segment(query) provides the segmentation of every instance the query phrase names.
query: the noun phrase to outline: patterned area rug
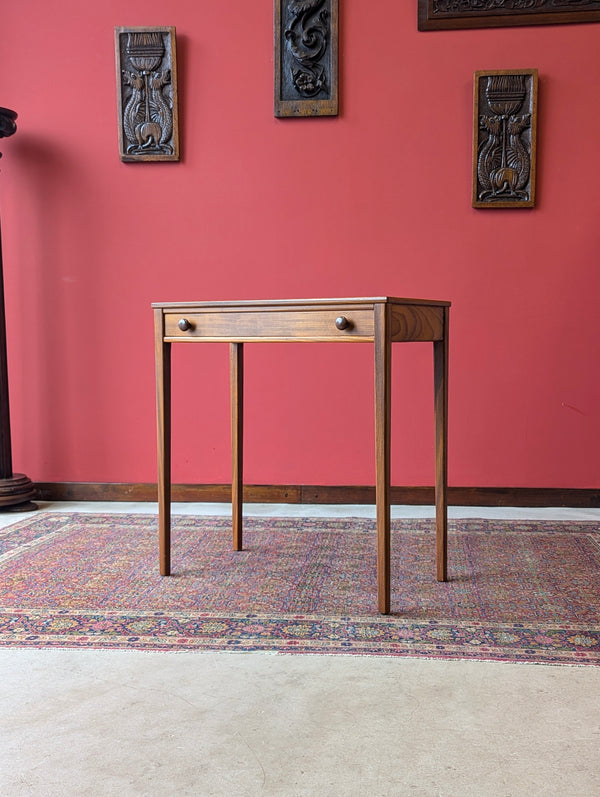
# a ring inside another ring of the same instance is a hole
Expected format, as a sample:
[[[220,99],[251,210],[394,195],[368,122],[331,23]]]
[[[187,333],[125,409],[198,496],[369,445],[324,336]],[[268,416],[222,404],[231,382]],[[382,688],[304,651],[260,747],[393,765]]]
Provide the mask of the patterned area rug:
[[[166,578],[158,576],[156,516],[41,513],[0,531],[0,646],[114,648],[378,655],[600,665],[600,524],[592,522],[557,522],[462,520],[449,523],[449,583],[438,583],[434,576],[434,522],[426,519],[392,522],[392,615],[377,614],[375,521],[356,519],[245,519],[245,551],[233,553],[229,518],[173,517],[173,576]]]

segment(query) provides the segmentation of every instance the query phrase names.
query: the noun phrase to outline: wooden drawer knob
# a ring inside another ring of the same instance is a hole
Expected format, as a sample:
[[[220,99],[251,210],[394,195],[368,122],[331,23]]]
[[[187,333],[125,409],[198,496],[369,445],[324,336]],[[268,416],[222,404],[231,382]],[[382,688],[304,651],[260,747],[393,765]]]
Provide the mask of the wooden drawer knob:
[[[181,318],[178,322],[178,326],[181,331],[186,331],[191,329],[192,328],[192,324],[189,320],[185,318]]]
[[[344,316],[336,317],[335,323],[335,327],[336,326],[338,330],[345,330],[351,328],[352,324],[348,318]]]

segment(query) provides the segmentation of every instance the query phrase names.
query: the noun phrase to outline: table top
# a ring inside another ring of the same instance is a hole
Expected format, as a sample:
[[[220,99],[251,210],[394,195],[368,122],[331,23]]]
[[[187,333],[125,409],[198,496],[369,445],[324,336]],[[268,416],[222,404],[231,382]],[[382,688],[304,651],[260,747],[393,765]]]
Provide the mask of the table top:
[[[194,301],[172,302],[156,302],[151,304],[154,309],[193,308],[213,308],[255,309],[261,307],[280,308],[313,307],[323,307],[333,305],[358,305],[369,306],[377,304],[403,305],[450,306],[451,302],[445,301],[409,298],[389,297],[355,297],[351,298],[322,298],[300,299],[239,300],[231,301]]]

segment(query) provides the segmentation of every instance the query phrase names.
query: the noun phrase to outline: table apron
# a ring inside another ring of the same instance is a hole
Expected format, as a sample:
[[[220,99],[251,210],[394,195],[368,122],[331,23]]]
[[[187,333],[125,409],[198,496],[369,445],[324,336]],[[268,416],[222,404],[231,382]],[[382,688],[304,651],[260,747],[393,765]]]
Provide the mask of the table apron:
[[[184,306],[164,312],[164,341],[171,342],[200,340],[207,341],[224,341],[319,342],[342,341],[373,342],[375,334],[373,310],[346,306],[309,310],[290,310],[222,311],[189,309]],[[390,322],[391,338],[392,342],[413,341],[434,341],[443,339],[444,327],[444,308],[435,306],[403,306],[390,307]],[[345,318],[349,324],[341,330],[336,325],[336,319]],[[186,320],[185,328],[181,330],[179,323]]]

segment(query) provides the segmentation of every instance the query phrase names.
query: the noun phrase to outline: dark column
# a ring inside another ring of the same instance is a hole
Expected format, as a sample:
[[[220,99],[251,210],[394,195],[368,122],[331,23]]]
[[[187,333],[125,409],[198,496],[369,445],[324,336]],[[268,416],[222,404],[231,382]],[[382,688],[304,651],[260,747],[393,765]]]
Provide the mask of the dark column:
[[[38,508],[29,500],[35,496],[35,489],[30,479],[23,474],[13,473],[8,382],[5,314],[2,252],[0,237],[0,510],[24,511]],[[16,121],[17,115],[14,111],[0,107],[0,138],[11,136],[16,132]]]

